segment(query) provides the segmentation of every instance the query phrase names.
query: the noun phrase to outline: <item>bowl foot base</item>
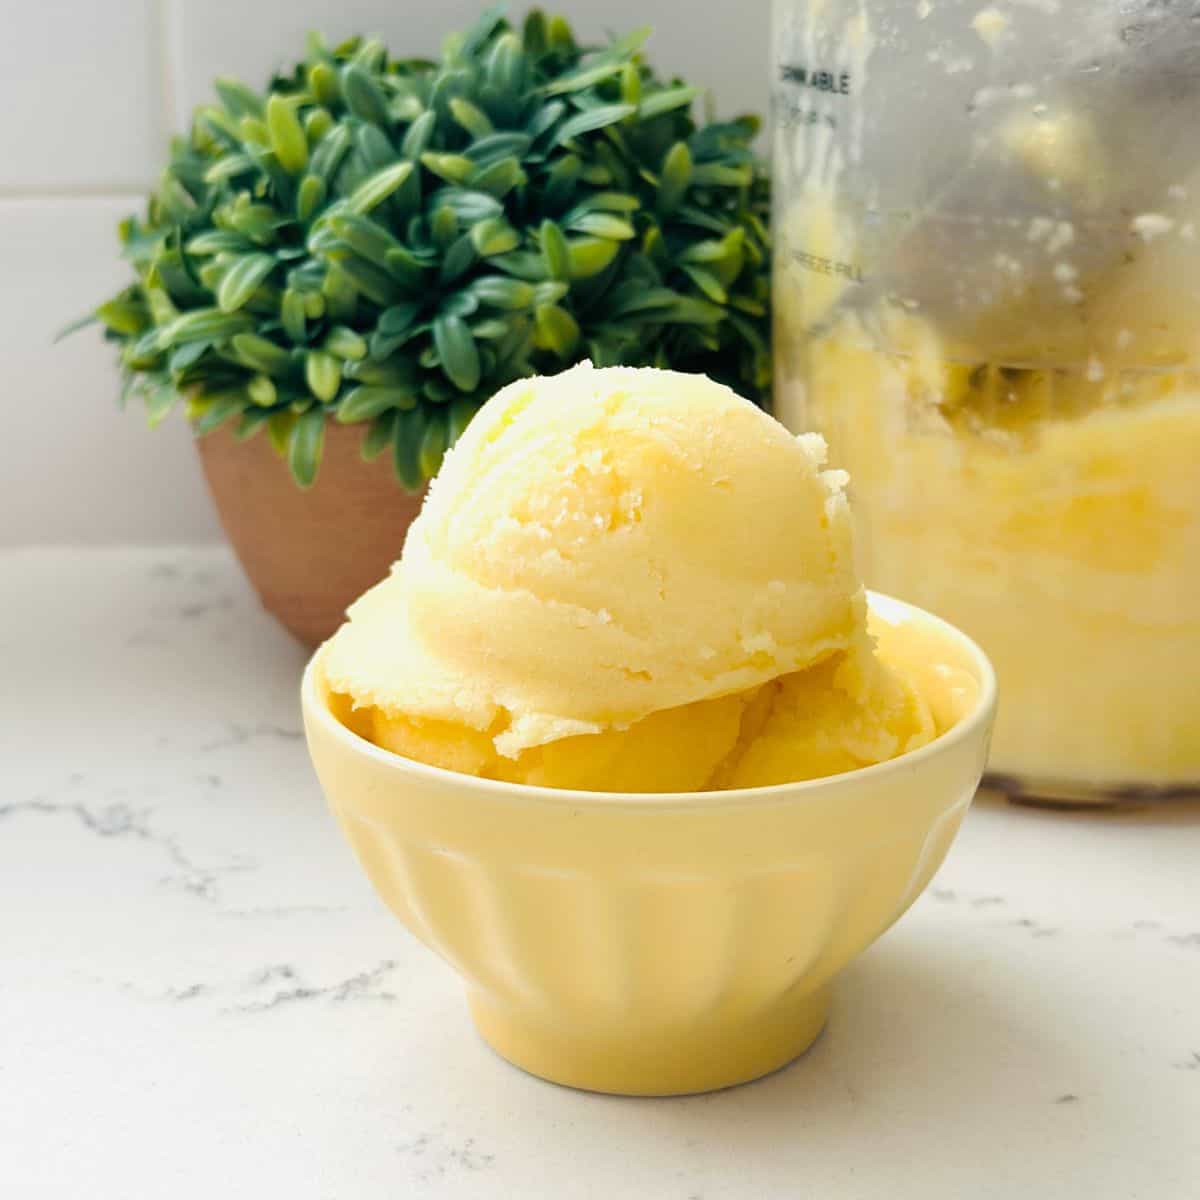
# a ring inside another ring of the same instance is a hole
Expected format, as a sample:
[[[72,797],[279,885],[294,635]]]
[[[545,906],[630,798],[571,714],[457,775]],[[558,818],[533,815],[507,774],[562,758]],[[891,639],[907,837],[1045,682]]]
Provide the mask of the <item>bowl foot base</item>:
[[[1102,784],[1077,783],[1040,777],[988,772],[981,785],[986,789],[1003,795],[1010,803],[1032,807],[1059,808],[1092,808],[1126,806],[1174,800],[1194,799],[1200,796],[1200,782],[1183,782],[1168,784],[1108,783]]]
[[[649,1031],[632,1027],[623,1031],[594,1033],[543,1024],[476,991],[469,997],[470,1013],[481,1036],[504,1059],[535,1076],[576,1089],[623,1095],[664,1096],[706,1092],[749,1082],[780,1069],[807,1050],[821,1033],[828,1015],[830,992],[828,985],[804,996],[786,999],[755,1020],[737,1024],[699,1021],[685,1027]]]

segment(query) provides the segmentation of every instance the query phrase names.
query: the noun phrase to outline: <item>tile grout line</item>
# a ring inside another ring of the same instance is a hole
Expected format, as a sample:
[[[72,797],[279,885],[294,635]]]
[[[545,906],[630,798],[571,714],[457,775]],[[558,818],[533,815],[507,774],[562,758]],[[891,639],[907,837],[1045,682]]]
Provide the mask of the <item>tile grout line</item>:
[[[18,201],[52,201],[99,199],[143,200],[147,190],[147,184],[126,180],[92,184],[48,185],[0,185],[0,203]]]

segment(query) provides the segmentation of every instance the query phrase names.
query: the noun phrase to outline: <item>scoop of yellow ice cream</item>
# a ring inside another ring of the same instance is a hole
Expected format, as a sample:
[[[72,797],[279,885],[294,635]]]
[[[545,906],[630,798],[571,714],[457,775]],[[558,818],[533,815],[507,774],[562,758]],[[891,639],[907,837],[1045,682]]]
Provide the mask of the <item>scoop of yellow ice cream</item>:
[[[352,606],[349,621],[329,643],[323,661],[330,687],[396,717],[446,723],[485,735],[506,758],[575,735],[625,729],[653,714],[743,691],[804,668],[851,644],[864,619],[840,474],[823,470],[824,445],[819,437],[794,437],[758,408],[707,378],[649,369],[594,369],[587,363],[557,376],[513,383],[487,403],[445,462],[391,575]]]
[[[745,691],[653,713],[625,729],[571,736],[521,751],[513,758],[500,754],[490,736],[447,722],[416,719],[373,708],[366,716],[363,731],[375,744],[416,761],[481,777],[539,786],[598,791],[675,792],[766,786],[836,774],[893,758],[930,741],[937,733],[926,702],[900,676],[878,661],[865,639],[860,646],[834,654],[814,666]]]
[[[593,369],[586,364],[553,378],[522,381],[503,390],[485,406],[443,466],[392,574],[358,601],[322,656],[325,675],[352,727],[385,749],[431,765],[491,779],[581,790],[664,792],[766,785],[836,773],[893,757],[934,737],[933,720],[915,692],[876,660],[864,627],[865,603],[855,574],[842,475],[823,470],[825,446],[819,437],[794,437],[753,405],[705,378],[649,369]]]

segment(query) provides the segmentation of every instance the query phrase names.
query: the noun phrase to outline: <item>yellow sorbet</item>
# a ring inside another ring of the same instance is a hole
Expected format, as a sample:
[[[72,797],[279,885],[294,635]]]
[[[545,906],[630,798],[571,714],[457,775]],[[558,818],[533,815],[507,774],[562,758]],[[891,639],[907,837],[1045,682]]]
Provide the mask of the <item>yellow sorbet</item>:
[[[436,766],[489,778],[588,790],[679,791],[776,783],[835,773],[892,757],[929,740],[936,732],[926,704],[900,677],[877,661],[865,629],[865,602],[855,568],[843,475],[824,470],[824,443],[815,435],[795,437],[753,405],[706,378],[650,369],[594,369],[586,364],[557,376],[516,382],[491,399],[447,458],[391,575],[360,599],[321,656],[325,677],[353,727],[386,749]]]

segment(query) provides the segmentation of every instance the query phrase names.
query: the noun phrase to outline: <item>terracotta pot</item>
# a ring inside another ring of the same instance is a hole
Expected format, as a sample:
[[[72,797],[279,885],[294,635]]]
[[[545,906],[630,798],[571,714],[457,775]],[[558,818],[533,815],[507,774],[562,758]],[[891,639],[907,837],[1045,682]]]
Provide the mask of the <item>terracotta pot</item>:
[[[408,526],[418,512],[423,495],[408,495],[395,479],[387,455],[369,464],[360,457],[362,426],[340,426],[327,424],[323,458],[315,485],[306,491],[299,488],[264,434],[239,443],[225,427],[196,440],[202,467],[221,522],[241,564],[266,609],[303,643],[316,646],[340,625],[347,604],[384,576],[400,553]]]

